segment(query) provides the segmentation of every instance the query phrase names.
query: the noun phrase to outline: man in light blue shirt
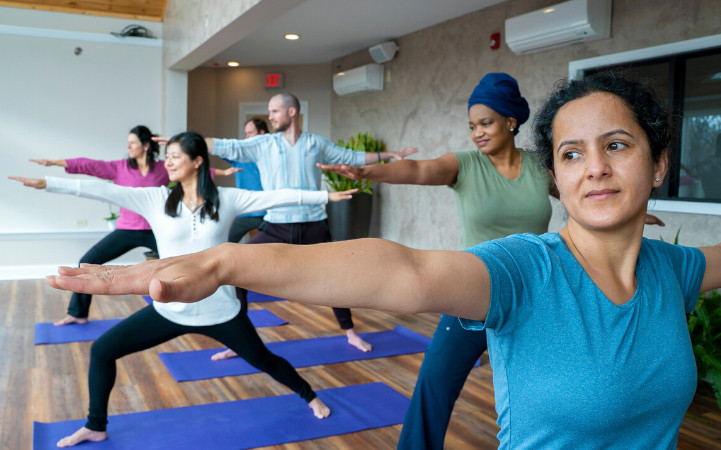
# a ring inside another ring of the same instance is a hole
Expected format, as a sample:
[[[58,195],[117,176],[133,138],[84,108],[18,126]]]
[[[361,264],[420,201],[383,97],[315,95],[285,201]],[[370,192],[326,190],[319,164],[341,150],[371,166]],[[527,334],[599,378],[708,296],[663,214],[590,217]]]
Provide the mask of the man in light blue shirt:
[[[401,159],[415,152],[415,148],[396,152],[357,152],[337,146],[324,137],[309,133],[303,133],[300,123],[300,102],[293,94],[278,94],[269,100],[269,119],[276,132],[244,140],[205,138],[210,152],[224,159],[240,162],[254,162],[259,169],[263,190],[279,189],[283,187],[308,190],[319,190],[321,186],[321,170],[317,167],[317,163],[361,165],[393,159]],[[257,234],[248,243],[268,243],[312,244],[331,241],[325,209],[321,206],[296,206],[275,208],[267,212]],[[359,337],[354,330],[350,308],[332,308],[341,329],[345,330],[349,344],[364,352],[372,350],[371,345]],[[235,356],[232,351],[228,350],[214,356],[214,360]]]

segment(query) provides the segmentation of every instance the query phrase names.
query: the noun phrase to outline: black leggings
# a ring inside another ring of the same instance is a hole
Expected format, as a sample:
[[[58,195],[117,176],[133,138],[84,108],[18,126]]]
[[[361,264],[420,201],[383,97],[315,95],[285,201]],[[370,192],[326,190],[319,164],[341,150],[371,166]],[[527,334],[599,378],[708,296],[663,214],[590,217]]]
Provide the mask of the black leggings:
[[[314,222],[279,224],[262,221],[259,227],[259,232],[255,234],[247,244],[274,243],[301,244],[301,245],[322,243],[332,241],[328,225],[327,220]],[[339,308],[333,307],[332,309],[341,329],[346,330],[354,328],[354,324],[352,320],[352,314],[350,308]],[[243,301],[247,298],[247,291],[240,288],[236,288],[237,297]]]
[[[97,264],[103,264],[121,256],[129,251],[139,247],[145,247],[157,253],[157,246],[155,238],[151,230],[117,230],[117,228],[97,243],[81,257],[80,263]],[[86,318],[88,317],[92,296],[88,294],[78,293],[73,293],[68,308],[67,313],[72,316],[78,318]]]
[[[298,394],[309,403],[316,395],[308,383],[302,378],[288,361],[270,352],[260,338],[243,309],[235,318],[224,323],[210,326],[191,326],[181,325],[170,321],[158,314],[153,305],[149,305],[122,321],[106,332],[92,345],[89,373],[89,388],[90,402],[88,419],[85,427],[97,431],[105,431],[107,422],[107,407],[110,394],[116,378],[116,360],[128,354],[151,348],[169,340],[187,333],[201,334],[217,340],[234,351],[254,367],[266,373]]]

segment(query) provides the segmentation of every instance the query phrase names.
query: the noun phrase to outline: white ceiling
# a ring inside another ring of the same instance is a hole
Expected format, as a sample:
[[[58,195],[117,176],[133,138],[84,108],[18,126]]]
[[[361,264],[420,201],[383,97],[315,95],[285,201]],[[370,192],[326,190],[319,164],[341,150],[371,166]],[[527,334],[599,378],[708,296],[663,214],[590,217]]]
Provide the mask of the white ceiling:
[[[334,59],[388,40],[393,39],[501,2],[506,0],[306,0],[297,6],[262,26],[257,30],[207,61],[204,66],[224,65],[229,61],[237,61],[242,66],[313,64],[329,62]],[[283,38],[286,33],[300,34],[300,40],[290,41]]]

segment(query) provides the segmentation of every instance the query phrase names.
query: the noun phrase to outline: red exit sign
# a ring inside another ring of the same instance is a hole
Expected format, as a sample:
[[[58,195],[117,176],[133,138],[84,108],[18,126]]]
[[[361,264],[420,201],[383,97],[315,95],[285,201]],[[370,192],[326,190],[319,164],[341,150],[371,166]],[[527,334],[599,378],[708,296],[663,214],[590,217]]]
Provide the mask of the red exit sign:
[[[283,88],[283,74],[279,73],[269,73],[265,75],[265,88]]]

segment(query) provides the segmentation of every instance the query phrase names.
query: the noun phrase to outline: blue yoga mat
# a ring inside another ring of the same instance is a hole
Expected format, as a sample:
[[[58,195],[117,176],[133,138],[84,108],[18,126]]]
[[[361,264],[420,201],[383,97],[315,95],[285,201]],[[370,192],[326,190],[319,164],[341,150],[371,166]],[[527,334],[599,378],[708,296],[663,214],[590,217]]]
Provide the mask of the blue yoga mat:
[[[430,342],[429,338],[401,326],[397,326],[394,330],[359,334],[374,347],[371,352],[362,352],[348,344],[346,335],[267,343],[267,347],[270,351],[286,359],[296,368],[319,365],[379,358],[414,353],[424,352]],[[169,353],[160,353],[159,356],[177,382],[258,373],[256,369],[241,358],[234,358],[212,362],[211,357],[218,349],[205,349],[192,351]]]
[[[317,391],[318,396],[331,408],[331,416],[323,420],[315,418],[306,403],[295,394],[118,415],[109,417],[108,431],[109,439],[101,442],[81,444],[81,448],[97,450],[142,449],[244,449],[268,446],[338,435],[400,424],[403,420],[409,401],[406,397],[382,383],[371,383]],[[58,448],[54,444],[63,437],[72,433],[85,423],[85,419],[51,423],[34,422],[33,433],[33,446],[34,450]]]
[[[249,303],[267,302],[282,301],[286,301],[287,299],[272,296],[259,293],[252,291],[248,291],[247,295],[247,299]]]
[[[247,301],[250,303],[270,302],[279,301],[286,301],[286,299],[271,296],[259,293],[252,291],[248,291],[247,296]],[[149,304],[153,301],[151,297],[143,294],[142,298]]]
[[[106,320],[94,320],[84,324],[72,324],[61,326],[56,326],[51,323],[35,323],[35,345],[76,342],[83,341],[93,341],[100,337],[103,333],[123,319],[108,319]],[[289,323],[267,310],[259,309],[248,310],[248,315],[251,321],[256,328],[283,325]]]

